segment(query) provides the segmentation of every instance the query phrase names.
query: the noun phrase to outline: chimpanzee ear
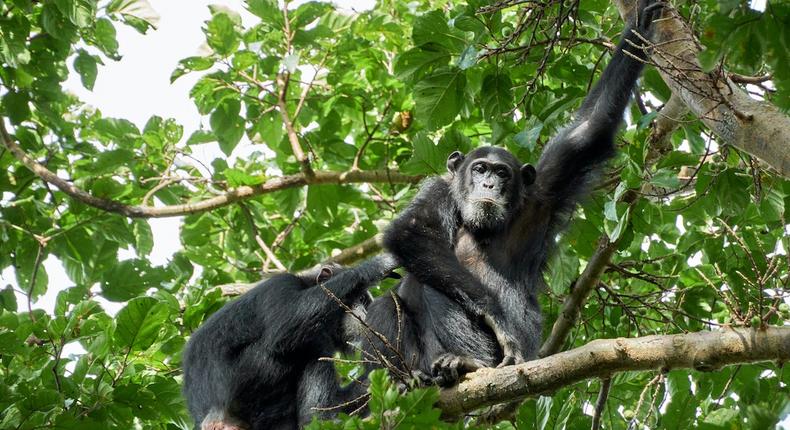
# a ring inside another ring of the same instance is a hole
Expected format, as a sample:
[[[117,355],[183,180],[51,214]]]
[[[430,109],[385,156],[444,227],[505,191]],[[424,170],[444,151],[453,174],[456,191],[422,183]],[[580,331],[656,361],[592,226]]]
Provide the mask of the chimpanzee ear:
[[[458,151],[455,151],[451,154],[450,154],[447,160],[447,167],[448,171],[453,173],[457,171],[457,170],[463,162],[465,158],[464,154]]]
[[[333,271],[331,267],[325,266],[320,269],[320,270],[317,276],[316,277],[316,282],[317,284],[321,284],[329,280],[333,275]]]
[[[521,172],[523,184],[526,186],[532,185],[535,181],[536,177],[536,169],[530,164],[525,164],[520,168]]]

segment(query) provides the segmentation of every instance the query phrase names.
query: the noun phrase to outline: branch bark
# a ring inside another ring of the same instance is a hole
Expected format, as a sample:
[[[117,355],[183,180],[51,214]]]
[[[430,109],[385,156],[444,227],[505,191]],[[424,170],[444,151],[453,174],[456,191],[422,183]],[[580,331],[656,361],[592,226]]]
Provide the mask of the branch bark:
[[[347,265],[363,259],[381,250],[382,248],[382,234],[378,234],[358,244],[343,250],[338,254],[328,259],[327,262],[335,263],[343,265]]]
[[[443,416],[452,419],[481,407],[551,392],[563,387],[588,379],[598,377],[607,377],[614,373],[626,371],[693,369],[700,371],[712,371],[728,365],[790,359],[790,327],[768,327],[764,329],[738,328],[726,328],[720,331],[710,331],[673,335],[659,335],[627,339],[623,338],[592,341],[584,346],[545,358],[499,369],[487,368],[468,374],[459,385],[441,391],[438,406],[443,412]]]
[[[323,184],[382,183],[416,183],[423,179],[423,175],[406,175],[390,170],[349,171],[343,172],[317,171],[308,176],[303,173],[272,178],[261,184],[254,186],[240,186],[221,195],[199,201],[182,204],[159,207],[130,205],[114,200],[96,197],[77,187],[67,180],[62,178],[32,158],[19,147],[6,129],[3,121],[0,117],[0,141],[17,159],[37,176],[74,199],[92,207],[131,218],[160,218],[186,215],[203,212],[223,207],[239,201],[243,201],[261,195],[290,188]]]
[[[790,177],[790,118],[769,102],[755,100],[733,82],[728,75],[703,72],[697,59],[700,49],[690,28],[674,8],[667,3],[663,18],[658,22],[653,42],[656,46],[651,57],[663,79],[675,95],[679,96],[694,114],[716,134],[721,144],[729,144],[760,159],[783,176]],[[625,20],[631,13],[635,2],[628,0],[612,0]]]

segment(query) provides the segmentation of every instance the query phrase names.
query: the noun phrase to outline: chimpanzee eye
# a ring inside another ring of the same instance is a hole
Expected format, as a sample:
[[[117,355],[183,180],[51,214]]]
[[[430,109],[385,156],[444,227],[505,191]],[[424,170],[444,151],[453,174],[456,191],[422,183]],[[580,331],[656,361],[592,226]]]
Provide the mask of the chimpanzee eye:
[[[510,177],[510,175],[507,169],[501,168],[499,169],[497,169],[496,172],[497,176],[504,179]]]
[[[480,163],[473,166],[472,169],[475,173],[483,173],[486,171],[486,167],[484,164]]]

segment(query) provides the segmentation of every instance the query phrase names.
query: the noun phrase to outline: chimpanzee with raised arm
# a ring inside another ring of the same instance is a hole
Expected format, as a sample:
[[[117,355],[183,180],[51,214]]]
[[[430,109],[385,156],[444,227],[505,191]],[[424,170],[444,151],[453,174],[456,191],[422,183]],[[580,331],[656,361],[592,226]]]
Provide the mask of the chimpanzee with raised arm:
[[[536,357],[541,340],[542,318],[537,296],[544,286],[543,273],[558,231],[566,222],[580,198],[587,194],[592,180],[615,151],[614,138],[647,55],[645,51],[654,19],[660,16],[663,4],[656,0],[641,0],[637,7],[635,23],[627,27],[610,62],[576,114],[574,120],[549,142],[537,165],[522,164],[507,150],[494,147],[481,147],[465,155],[455,151],[447,160],[448,175],[427,180],[411,203],[390,225],[385,234],[385,246],[408,272],[393,297],[388,295],[376,299],[369,308],[367,323],[391,340],[399,339],[400,356],[422,376],[432,375],[434,381],[442,385],[454,384],[460,375],[480,367],[518,363]],[[398,356],[380,342],[365,345],[369,352],[386,354],[396,364]]]

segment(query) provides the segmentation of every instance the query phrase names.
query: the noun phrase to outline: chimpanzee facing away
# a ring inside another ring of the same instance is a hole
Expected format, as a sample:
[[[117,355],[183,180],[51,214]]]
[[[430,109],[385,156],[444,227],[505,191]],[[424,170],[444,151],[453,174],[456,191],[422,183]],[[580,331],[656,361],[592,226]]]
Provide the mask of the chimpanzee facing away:
[[[398,348],[406,362],[421,376],[431,375],[441,386],[455,383],[460,375],[482,366],[507,365],[535,357],[541,341],[542,319],[537,295],[543,288],[543,272],[557,232],[566,222],[579,199],[587,192],[591,181],[602,166],[615,152],[614,137],[647,54],[640,48],[646,44],[634,31],[649,39],[653,19],[661,15],[662,3],[656,0],[640,0],[636,24],[627,27],[614,55],[598,82],[585,99],[573,122],[558,133],[547,146],[535,168],[528,164],[521,164],[508,150],[492,147],[478,148],[465,156],[458,151],[450,155],[447,162],[449,174],[426,181],[416,197],[385,233],[385,248],[396,256],[408,273],[398,288],[395,299],[388,295],[376,299],[369,308],[367,323],[391,340],[399,339]],[[397,356],[379,341],[364,347],[372,353],[382,353],[397,364]]]
[[[332,362],[319,362],[317,358],[331,356],[334,352],[347,349],[349,340],[360,338],[360,324],[317,284],[321,284],[358,313],[370,300],[367,288],[390,274],[397,265],[391,255],[383,254],[352,268],[345,269],[338,266],[323,266],[318,269],[297,275],[282,274],[265,281],[212,315],[190,338],[183,355],[184,383],[183,391],[190,411],[200,430],[218,430],[295,429],[309,422],[313,415],[326,416],[341,411],[349,412],[357,406],[352,402],[343,409],[318,414],[313,407],[332,407],[357,398],[365,389],[356,384],[341,388]]]

